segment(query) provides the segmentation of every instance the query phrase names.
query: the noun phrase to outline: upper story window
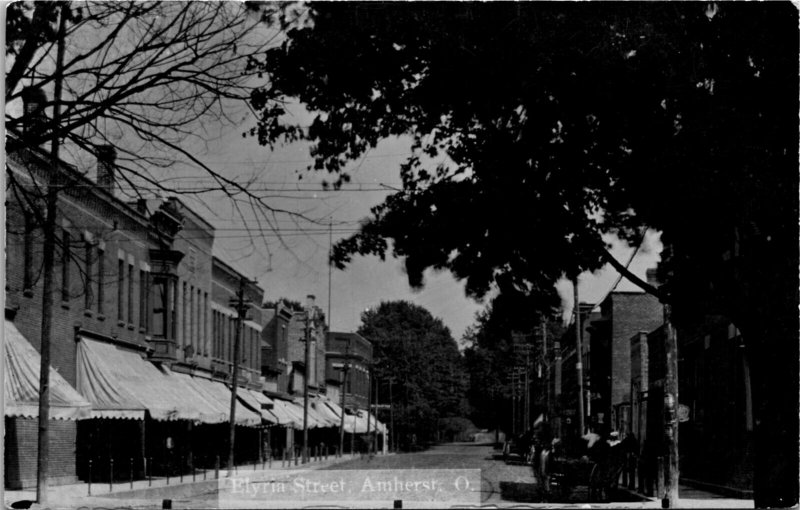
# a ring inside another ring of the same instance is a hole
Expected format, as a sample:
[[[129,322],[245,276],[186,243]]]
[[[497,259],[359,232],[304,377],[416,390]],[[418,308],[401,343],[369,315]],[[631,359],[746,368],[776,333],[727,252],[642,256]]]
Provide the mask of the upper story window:
[[[148,276],[148,272],[143,269],[139,269],[139,326],[142,331],[146,333],[147,331],[147,321],[148,313],[147,313],[149,301]]]
[[[128,267],[128,275],[127,279],[128,281],[127,304],[127,317],[128,323],[132,325],[134,322],[134,265],[129,262]]]
[[[33,243],[34,221],[31,219],[31,214],[24,214],[23,251],[24,258],[23,263],[24,267],[23,271],[23,290],[28,290],[32,288],[33,284]]]
[[[92,296],[93,292],[92,288],[93,268],[93,247],[91,241],[87,240],[84,244],[85,258],[85,270],[84,301],[84,306],[85,310],[91,310],[92,302]]]
[[[174,339],[176,332],[176,284],[175,279],[162,275],[155,275],[151,277],[150,292],[150,297],[152,305],[149,324],[151,332],[154,336],[170,339]]]
[[[69,301],[70,297],[70,234],[65,228],[62,232],[62,258],[61,262],[62,266],[62,284],[61,295],[62,301]]]
[[[97,285],[97,311],[99,315],[104,315],[104,304],[105,294],[104,290],[105,284],[105,252],[102,246],[99,246],[97,250],[97,275],[96,279]]]
[[[122,258],[118,259],[117,288],[117,295],[118,321],[123,322],[125,318],[124,315],[125,308],[124,304],[125,296],[125,262]]]
[[[208,349],[209,338],[208,325],[208,292],[205,292],[203,302],[202,324],[203,330],[203,353],[206,357],[209,354]]]

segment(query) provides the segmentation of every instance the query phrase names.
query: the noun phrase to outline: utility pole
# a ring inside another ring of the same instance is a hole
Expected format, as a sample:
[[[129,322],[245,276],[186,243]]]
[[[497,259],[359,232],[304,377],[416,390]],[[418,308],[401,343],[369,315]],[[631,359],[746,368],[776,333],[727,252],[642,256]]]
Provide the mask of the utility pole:
[[[237,312],[237,320],[234,338],[232,379],[231,384],[231,395],[230,412],[229,435],[228,476],[232,476],[234,469],[235,423],[236,397],[238,384],[239,366],[239,358],[240,342],[242,325],[249,307],[249,302],[246,301],[244,296],[245,290],[245,279],[241,277],[238,291],[235,299],[231,299],[230,303]]]
[[[524,393],[525,397],[524,408],[525,424],[524,422],[523,432],[527,432],[530,427],[531,420],[530,397],[530,380],[529,376],[530,372],[530,352],[529,345],[526,344],[525,355],[526,355],[524,379],[525,389]]]
[[[305,315],[304,348],[304,361],[305,365],[304,376],[304,400],[303,423],[303,452],[302,461],[304,464],[309,462],[308,447],[308,417],[309,395],[309,378],[312,368],[310,365],[310,346],[312,341],[311,332],[314,327],[314,321],[316,318],[316,308],[314,305],[315,296],[308,295]]]
[[[516,383],[515,370],[512,370],[511,378],[512,396],[512,436],[516,435],[517,412],[516,407]]]
[[[392,451],[396,452],[397,446],[396,433],[394,425],[394,416],[393,393],[393,382],[394,378],[392,375],[389,379],[389,389],[390,409],[391,441],[393,444],[393,449]]]
[[[551,364],[548,356],[547,339],[547,320],[543,317],[541,321],[543,345],[543,362],[545,366],[546,382],[545,386],[546,390],[546,421],[549,422],[552,416],[551,397]]]
[[[554,412],[556,420],[554,430],[557,437],[562,437],[562,378],[562,367],[563,363],[562,358],[562,351],[560,341],[561,340],[555,339],[553,348],[554,352],[554,386],[553,390],[554,396]]]
[[[371,454],[371,438],[370,434],[371,416],[371,410],[372,388],[372,371],[370,366],[367,372],[368,383],[367,400],[367,454]]]
[[[329,250],[328,254],[329,258],[328,263],[328,309],[327,320],[330,329],[332,322],[331,316],[332,296],[332,265],[330,259],[332,255],[332,216],[329,223]]]
[[[665,490],[665,496],[662,502],[662,508],[675,508],[678,504],[679,494],[678,490],[679,476],[678,422],[677,418],[678,394],[678,376],[677,335],[671,319],[671,305],[665,303],[664,312],[666,340],[664,404],[665,435],[668,456],[666,465],[667,471]]]
[[[348,337],[345,352],[345,361],[342,370],[341,401],[341,418],[340,429],[339,452],[343,454],[344,439],[345,409],[346,402],[345,400],[345,396],[348,372],[350,367],[349,364],[350,340]]]
[[[580,307],[578,285],[578,275],[573,279],[574,293],[575,332],[576,334],[576,367],[578,387],[578,410],[579,430],[578,435],[581,436],[584,434],[585,419],[584,414],[584,394],[582,356],[582,327],[580,313]]]
[[[378,438],[379,430],[377,424],[378,410],[381,409],[380,404],[380,388],[378,379],[375,376],[373,383],[374,394],[374,398],[373,402],[375,411],[375,435],[373,445],[373,450],[377,455],[378,451]]]
[[[43,287],[40,355],[39,397],[38,416],[37,489],[36,494],[37,502],[41,505],[46,505],[48,501],[49,430],[50,358],[52,330],[54,265],[55,265],[55,232],[59,183],[50,181],[47,186],[46,205],[46,215],[44,223]],[[52,180],[59,180],[58,166],[59,162],[61,112],[60,107],[63,83],[64,35],[66,25],[65,4],[59,8],[59,25],[57,37],[57,49],[54,90],[51,149]],[[65,256],[65,263],[70,263]],[[67,245],[61,248],[67,250]]]

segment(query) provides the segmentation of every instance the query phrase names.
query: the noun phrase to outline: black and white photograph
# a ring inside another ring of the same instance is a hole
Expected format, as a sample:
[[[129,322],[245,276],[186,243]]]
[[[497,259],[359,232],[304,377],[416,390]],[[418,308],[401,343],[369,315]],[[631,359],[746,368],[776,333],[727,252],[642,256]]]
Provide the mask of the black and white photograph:
[[[5,509],[443,508],[797,508],[800,459],[800,18],[793,2],[541,1],[466,1],[4,0],[4,265],[2,498]]]

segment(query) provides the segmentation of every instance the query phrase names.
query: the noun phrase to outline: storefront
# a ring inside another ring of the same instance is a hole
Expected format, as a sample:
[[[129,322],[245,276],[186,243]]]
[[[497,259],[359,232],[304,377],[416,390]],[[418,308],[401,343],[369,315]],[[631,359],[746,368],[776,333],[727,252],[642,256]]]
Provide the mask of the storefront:
[[[12,321],[4,320],[4,340],[5,452],[4,458],[5,488],[18,489],[35,486],[36,481],[39,396],[40,355],[18,330]],[[60,374],[51,368],[50,373],[49,413],[51,445],[50,463],[48,469],[52,483],[68,483],[76,480],[75,458],[71,447],[76,439],[77,424],[91,419],[91,404],[63,379]]]

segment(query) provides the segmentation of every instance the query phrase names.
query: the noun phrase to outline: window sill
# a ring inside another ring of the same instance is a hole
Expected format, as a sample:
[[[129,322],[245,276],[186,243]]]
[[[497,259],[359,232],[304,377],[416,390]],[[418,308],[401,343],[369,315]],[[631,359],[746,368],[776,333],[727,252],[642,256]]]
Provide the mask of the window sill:
[[[96,318],[96,319],[100,321],[104,321],[106,318],[104,314],[100,313],[99,312]]]
[[[83,313],[85,317],[93,317],[94,315],[93,311],[89,309],[85,309]]]
[[[132,324],[128,324],[127,327],[129,330],[133,331],[135,328],[136,327]]]
[[[32,289],[24,289],[22,293],[24,297],[31,298],[34,296],[34,293]]]
[[[139,329],[139,333],[142,334],[146,334],[146,329],[144,327],[140,327]]]
[[[70,308],[70,305],[68,301],[64,301],[62,300],[61,304],[61,308],[67,310],[71,309]]]
[[[127,324],[123,321],[118,319],[117,324],[119,327],[123,327]]]

